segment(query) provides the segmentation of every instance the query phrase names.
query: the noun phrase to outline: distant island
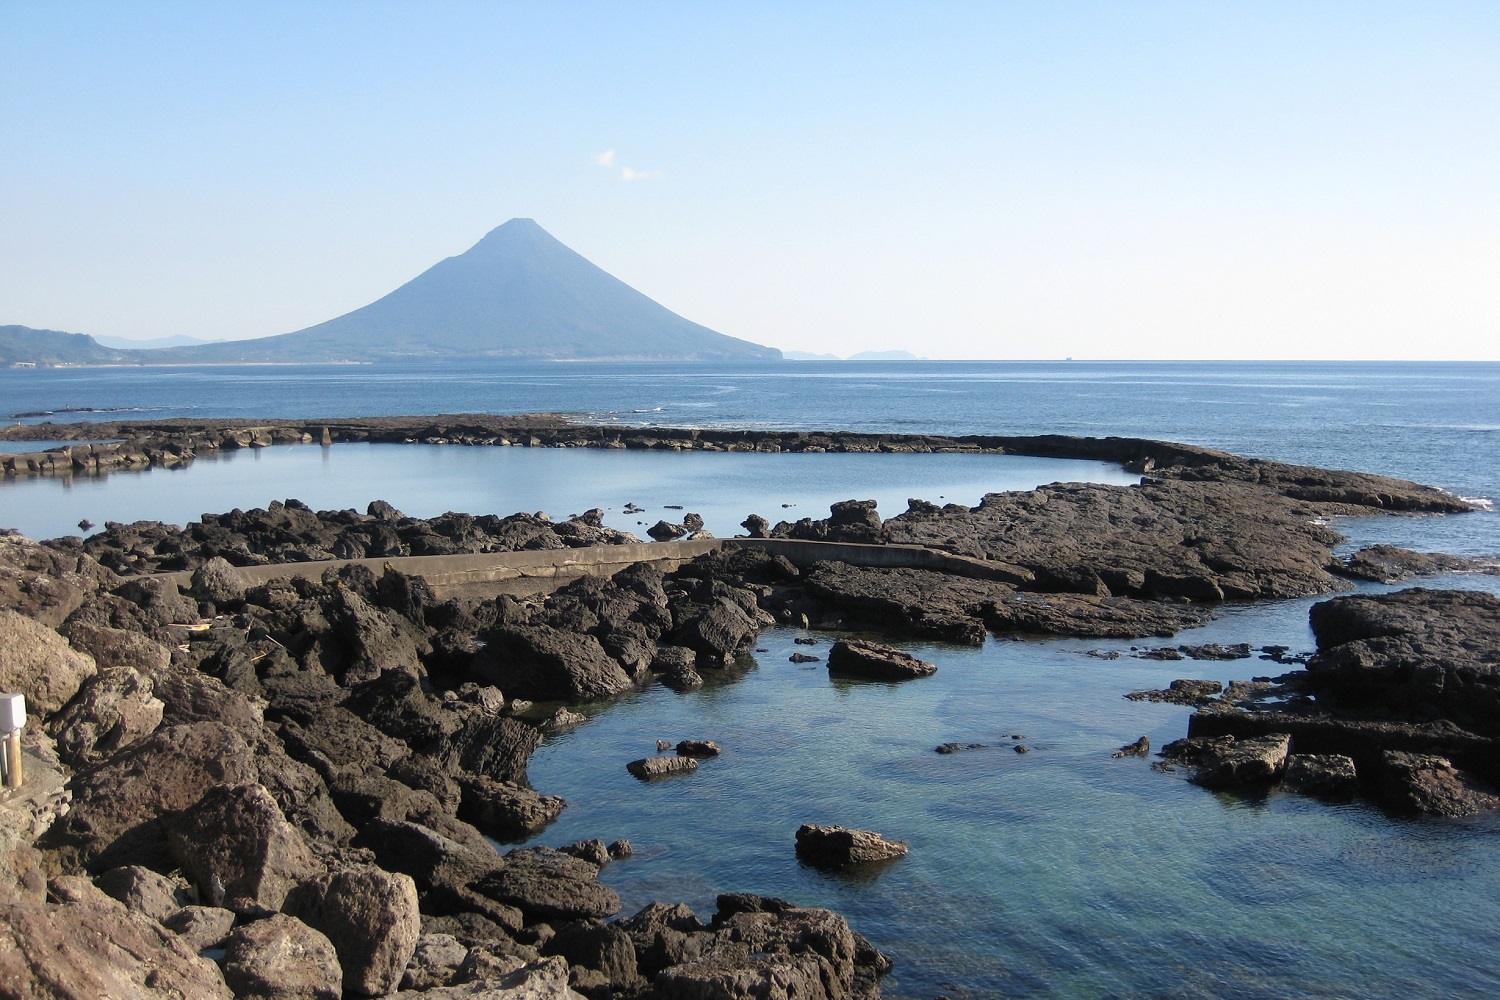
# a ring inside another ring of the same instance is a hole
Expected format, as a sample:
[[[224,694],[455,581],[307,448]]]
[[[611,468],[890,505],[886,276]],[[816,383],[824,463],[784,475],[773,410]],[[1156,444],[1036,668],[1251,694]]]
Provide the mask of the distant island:
[[[684,318],[607,273],[555,239],[531,219],[513,219],[490,232],[466,253],[445,259],[372,304],[303,330],[265,338],[140,349],[109,347],[86,335],[0,325],[0,365],[196,364],[370,362],[494,360],[634,360],[667,361],[780,360],[779,350],[727,336]]]

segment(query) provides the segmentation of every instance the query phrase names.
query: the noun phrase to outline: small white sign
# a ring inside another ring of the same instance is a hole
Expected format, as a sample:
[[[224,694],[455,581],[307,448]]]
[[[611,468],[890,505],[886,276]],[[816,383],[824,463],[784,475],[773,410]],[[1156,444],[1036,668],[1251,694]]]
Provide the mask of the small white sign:
[[[26,708],[24,695],[19,693],[2,693],[0,697],[0,734],[6,735],[23,729],[26,724]]]

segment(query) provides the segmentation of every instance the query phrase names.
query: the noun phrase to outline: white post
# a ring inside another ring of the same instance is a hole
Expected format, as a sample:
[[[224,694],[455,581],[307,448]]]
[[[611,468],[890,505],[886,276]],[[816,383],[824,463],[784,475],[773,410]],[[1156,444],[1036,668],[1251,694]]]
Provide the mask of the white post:
[[[6,788],[16,788],[22,786],[23,774],[21,735],[26,723],[26,711],[24,695],[17,693],[2,693],[0,697],[0,735],[4,735],[4,783]]]

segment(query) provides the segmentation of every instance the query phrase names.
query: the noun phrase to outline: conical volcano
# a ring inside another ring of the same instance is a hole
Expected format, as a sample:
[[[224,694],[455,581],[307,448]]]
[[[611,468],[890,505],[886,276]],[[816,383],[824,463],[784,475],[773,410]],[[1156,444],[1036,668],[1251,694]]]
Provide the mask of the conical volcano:
[[[610,275],[551,236],[531,219],[517,218],[497,227],[464,254],[447,258],[380,299],[354,311],[300,331],[259,339],[151,352],[166,360],[182,362],[278,362],[506,359],[647,360],[731,360],[780,359],[779,351],[720,334],[682,317]]]

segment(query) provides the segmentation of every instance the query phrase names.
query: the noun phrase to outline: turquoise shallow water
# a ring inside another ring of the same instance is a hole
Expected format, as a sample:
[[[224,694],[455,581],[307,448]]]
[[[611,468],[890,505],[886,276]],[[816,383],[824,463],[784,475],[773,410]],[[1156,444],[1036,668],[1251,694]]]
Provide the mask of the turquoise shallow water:
[[[629,837],[638,853],[604,871],[632,911],[652,898],[686,900],[707,917],[719,891],[756,891],[835,908],[898,961],[886,994],[899,997],[1436,997],[1500,995],[1500,832],[1495,821],[1395,821],[1365,804],[1328,806],[1286,794],[1214,794],[1110,752],[1144,734],[1157,746],[1185,733],[1187,709],[1129,702],[1121,695],[1188,675],[1225,681],[1283,669],[1256,659],[1222,663],[1099,660],[1082,654],[1129,643],[991,640],[981,649],[912,645],[941,668],[935,677],[902,685],[832,682],[820,664],[789,664],[795,631],[772,630],[742,672],[685,695],[654,687],[609,706],[592,706],[588,723],[543,745],[530,769],[535,786],[572,803],[538,843]],[[394,413],[567,411],[605,422],[955,433],[1125,434],[1178,440],[1289,461],[1381,472],[1435,484],[1464,496],[1500,498],[1500,365],[1101,363],[473,366],[469,367],[0,371],[0,397],[9,412],[85,405],[127,408],[123,416],[325,416]],[[884,456],[913,464],[840,465],[829,455],[798,463],[707,464],[718,456],[400,448],[287,448],[202,462],[188,470],[83,480],[0,484],[0,521],[43,536],[72,530],[76,520],[182,519],[295,495],[316,507],[360,506],[380,496],[415,514],[547,509],[556,516],[604,506],[618,527],[624,502],[649,506],[648,524],[671,502],[701,511],[722,535],[752,510],[774,519],[821,514],[828,500],[875,495],[888,516],[912,496],[972,503],[984,491],[1104,473],[1013,467],[984,456]],[[910,856],[860,878],[824,875],[796,862],[792,833],[809,820],[867,826],[911,843]],[[1468,555],[1500,554],[1500,514],[1443,518],[1363,518],[1338,524],[1355,545],[1382,541]],[[1220,620],[1171,640],[1311,646],[1305,600],[1226,608]],[[644,786],[626,773],[625,762],[654,752],[656,738],[715,738],[726,752],[693,775]],[[1500,590],[1496,577],[1453,577],[1423,583]],[[989,743],[984,749],[940,757],[932,748],[948,741]],[[1024,735],[1034,753],[1015,755],[1010,735]]]
[[[1135,758],[1111,759],[1111,751],[1146,734],[1155,747],[1185,734],[1188,709],[1126,701],[1121,695],[1187,675],[1229,681],[1283,669],[1260,659],[1215,663],[1102,660],[1084,655],[1088,649],[1129,650],[1131,644],[1068,640],[990,641],[980,649],[916,643],[904,647],[940,665],[933,678],[899,684],[831,680],[822,664],[791,664],[791,651],[826,653],[829,635],[776,628],[743,673],[687,695],[656,687],[596,713],[587,724],[542,746],[530,768],[534,785],[573,803],[535,842],[554,844],[588,837],[629,838],[637,856],[604,872],[631,912],[651,899],[685,899],[706,917],[718,891],[759,891],[836,909],[898,961],[886,994],[898,997],[1290,996],[1425,997],[1493,995],[1500,987],[1495,928],[1500,925],[1500,830],[1495,821],[1399,822],[1364,804],[1330,806],[1293,795],[1211,793]],[[802,866],[793,854],[794,831],[804,821],[871,828],[911,844],[910,855],[868,874],[833,876]],[[1172,641],[1245,641],[1310,649],[1305,600],[1229,609],[1222,619]],[[646,784],[629,776],[623,764],[655,752],[655,739],[713,738],[726,749],[694,774]],[[949,741],[987,743],[984,748],[940,756],[933,747]],[[1442,583],[1500,590],[1500,581],[1457,576]],[[824,642],[810,649],[792,640],[810,633]],[[1013,752],[1015,734],[1034,752]]]

